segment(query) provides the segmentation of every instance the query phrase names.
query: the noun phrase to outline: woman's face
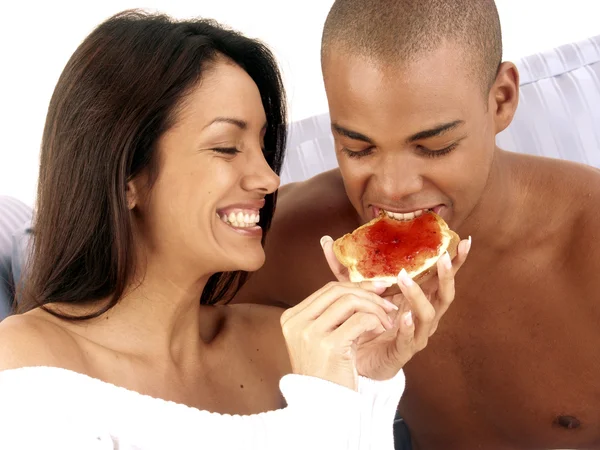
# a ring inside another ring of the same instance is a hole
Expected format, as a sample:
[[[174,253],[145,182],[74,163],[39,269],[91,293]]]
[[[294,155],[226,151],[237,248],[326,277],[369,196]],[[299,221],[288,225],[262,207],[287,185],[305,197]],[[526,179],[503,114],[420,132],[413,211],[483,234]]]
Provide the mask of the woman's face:
[[[257,224],[265,196],[275,191],[279,185],[279,177],[272,171],[263,155],[264,136],[266,128],[266,118],[259,91],[251,77],[237,65],[223,59],[217,61],[183,102],[173,127],[161,137],[158,147],[158,176],[150,191],[144,192],[143,176],[129,185],[135,191],[137,224],[148,258],[152,258],[167,270],[209,273],[234,270],[255,271],[263,265],[265,256],[261,243],[262,230]]]

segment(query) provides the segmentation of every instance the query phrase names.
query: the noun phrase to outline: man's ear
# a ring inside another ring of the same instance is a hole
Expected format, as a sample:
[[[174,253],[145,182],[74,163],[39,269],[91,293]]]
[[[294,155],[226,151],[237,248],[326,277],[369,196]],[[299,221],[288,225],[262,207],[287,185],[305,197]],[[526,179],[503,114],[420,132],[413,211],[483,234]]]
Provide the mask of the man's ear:
[[[518,105],[519,97],[519,75],[518,70],[514,64],[510,62],[503,62],[500,66],[496,79],[490,91],[489,100],[491,111],[494,116],[495,128],[495,133],[498,134],[509,126],[512,121]]]

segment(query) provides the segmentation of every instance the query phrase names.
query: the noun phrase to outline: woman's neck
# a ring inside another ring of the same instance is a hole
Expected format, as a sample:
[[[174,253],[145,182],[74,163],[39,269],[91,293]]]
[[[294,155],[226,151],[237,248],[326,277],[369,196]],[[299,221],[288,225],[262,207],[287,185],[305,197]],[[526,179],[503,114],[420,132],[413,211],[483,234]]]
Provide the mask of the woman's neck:
[[[86,336],[97,343],[120,353],[133,355],[152,361],[170,361],[177,365],[185,365],[186,361],[197,360],[199,354],[214,338],[218,333],[219,313],[212,307],[200,305],[201,294],[211,274],[199,275],[172,269],[174,267],[164,264],[148,264],[144,266],[143,276],[137,277],[128,286],[116,305],[98,318],[87,321],[73,323],[77,328],[81,327]],[[102,307],[101,303],[94,308]]]

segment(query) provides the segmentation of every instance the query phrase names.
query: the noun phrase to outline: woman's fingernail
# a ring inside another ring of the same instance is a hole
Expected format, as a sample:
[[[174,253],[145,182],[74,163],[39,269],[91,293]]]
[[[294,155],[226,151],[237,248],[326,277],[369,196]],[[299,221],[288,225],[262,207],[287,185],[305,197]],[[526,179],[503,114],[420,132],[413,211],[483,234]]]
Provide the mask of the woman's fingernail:
[[[405,313],[404,313],[402,317],[403,320],[406,326],[411,327],[413,324],[413,320],[412,313],[413,312],[409,311]]]
[[[405,269],[404,268],[400,271],[399,276],[399,278],[401,282],[404,286],[408,287],[413,286],[414,282],[408,275]]]
[[[394,310],[398,310],[400,308],[394,304],[386,299],[383,299],[384,303],[385,304],[390,308]]]
[[[469,236],[468,239],[467,247],[466,249],[466,253],[468,254],[471,248],[472,240],[471,236]]]
[[[330,240],[332,240],[332,238],[328,236],[323,236],[320,241],[321,248],[322,246],[323,248],[325,244]]]
[[[451,270],[452,268],[452,263],[451,258],[447,250],[444,254],[443,256],[442,254],[443,261],[442,261],[444,266],[447,270]]]
[[[373,282],[373,286],[376,288],[386,288],[391,286],[393,284],[390,282],[381,280],[379,281],[375,281]]]
[[[389,316],[387,316],[388,321],[388,325],[389,329],[393,329],[394,327],[394,323],[393,319]]]

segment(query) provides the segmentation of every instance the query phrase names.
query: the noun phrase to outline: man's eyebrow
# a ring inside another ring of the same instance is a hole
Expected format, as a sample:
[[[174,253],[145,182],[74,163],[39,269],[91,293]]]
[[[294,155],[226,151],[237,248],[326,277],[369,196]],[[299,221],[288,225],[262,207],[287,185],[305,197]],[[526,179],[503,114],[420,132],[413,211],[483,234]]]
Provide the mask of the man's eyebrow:
[[[373,140],[368,137],[362,134],[345,128],[335,123],[332,123],[332,129],[339,134],[353,140],[357,140],[373,145]]]
[[[407,139],[407,143],[411,143],[416,141],[433,137],[439,136],[464,124],[465,122],[462,120],[457,120],[449,123],[442,124],[431,129],[425,130],[417,133],[411,136]]]
[[[442,124],[433,128],[419,132],[411,136],[407,139],[407,143],[411,143],[415,141],[429,138],[439,136],[451,130],[456,128],[465,123],[463,120],[457,120],[449,123]],[[361,141],[373,145],[373,140],[362,133],[356,132],[343,127],[335,123],[332,123],[332,129],[339,134],[353,140]]]

